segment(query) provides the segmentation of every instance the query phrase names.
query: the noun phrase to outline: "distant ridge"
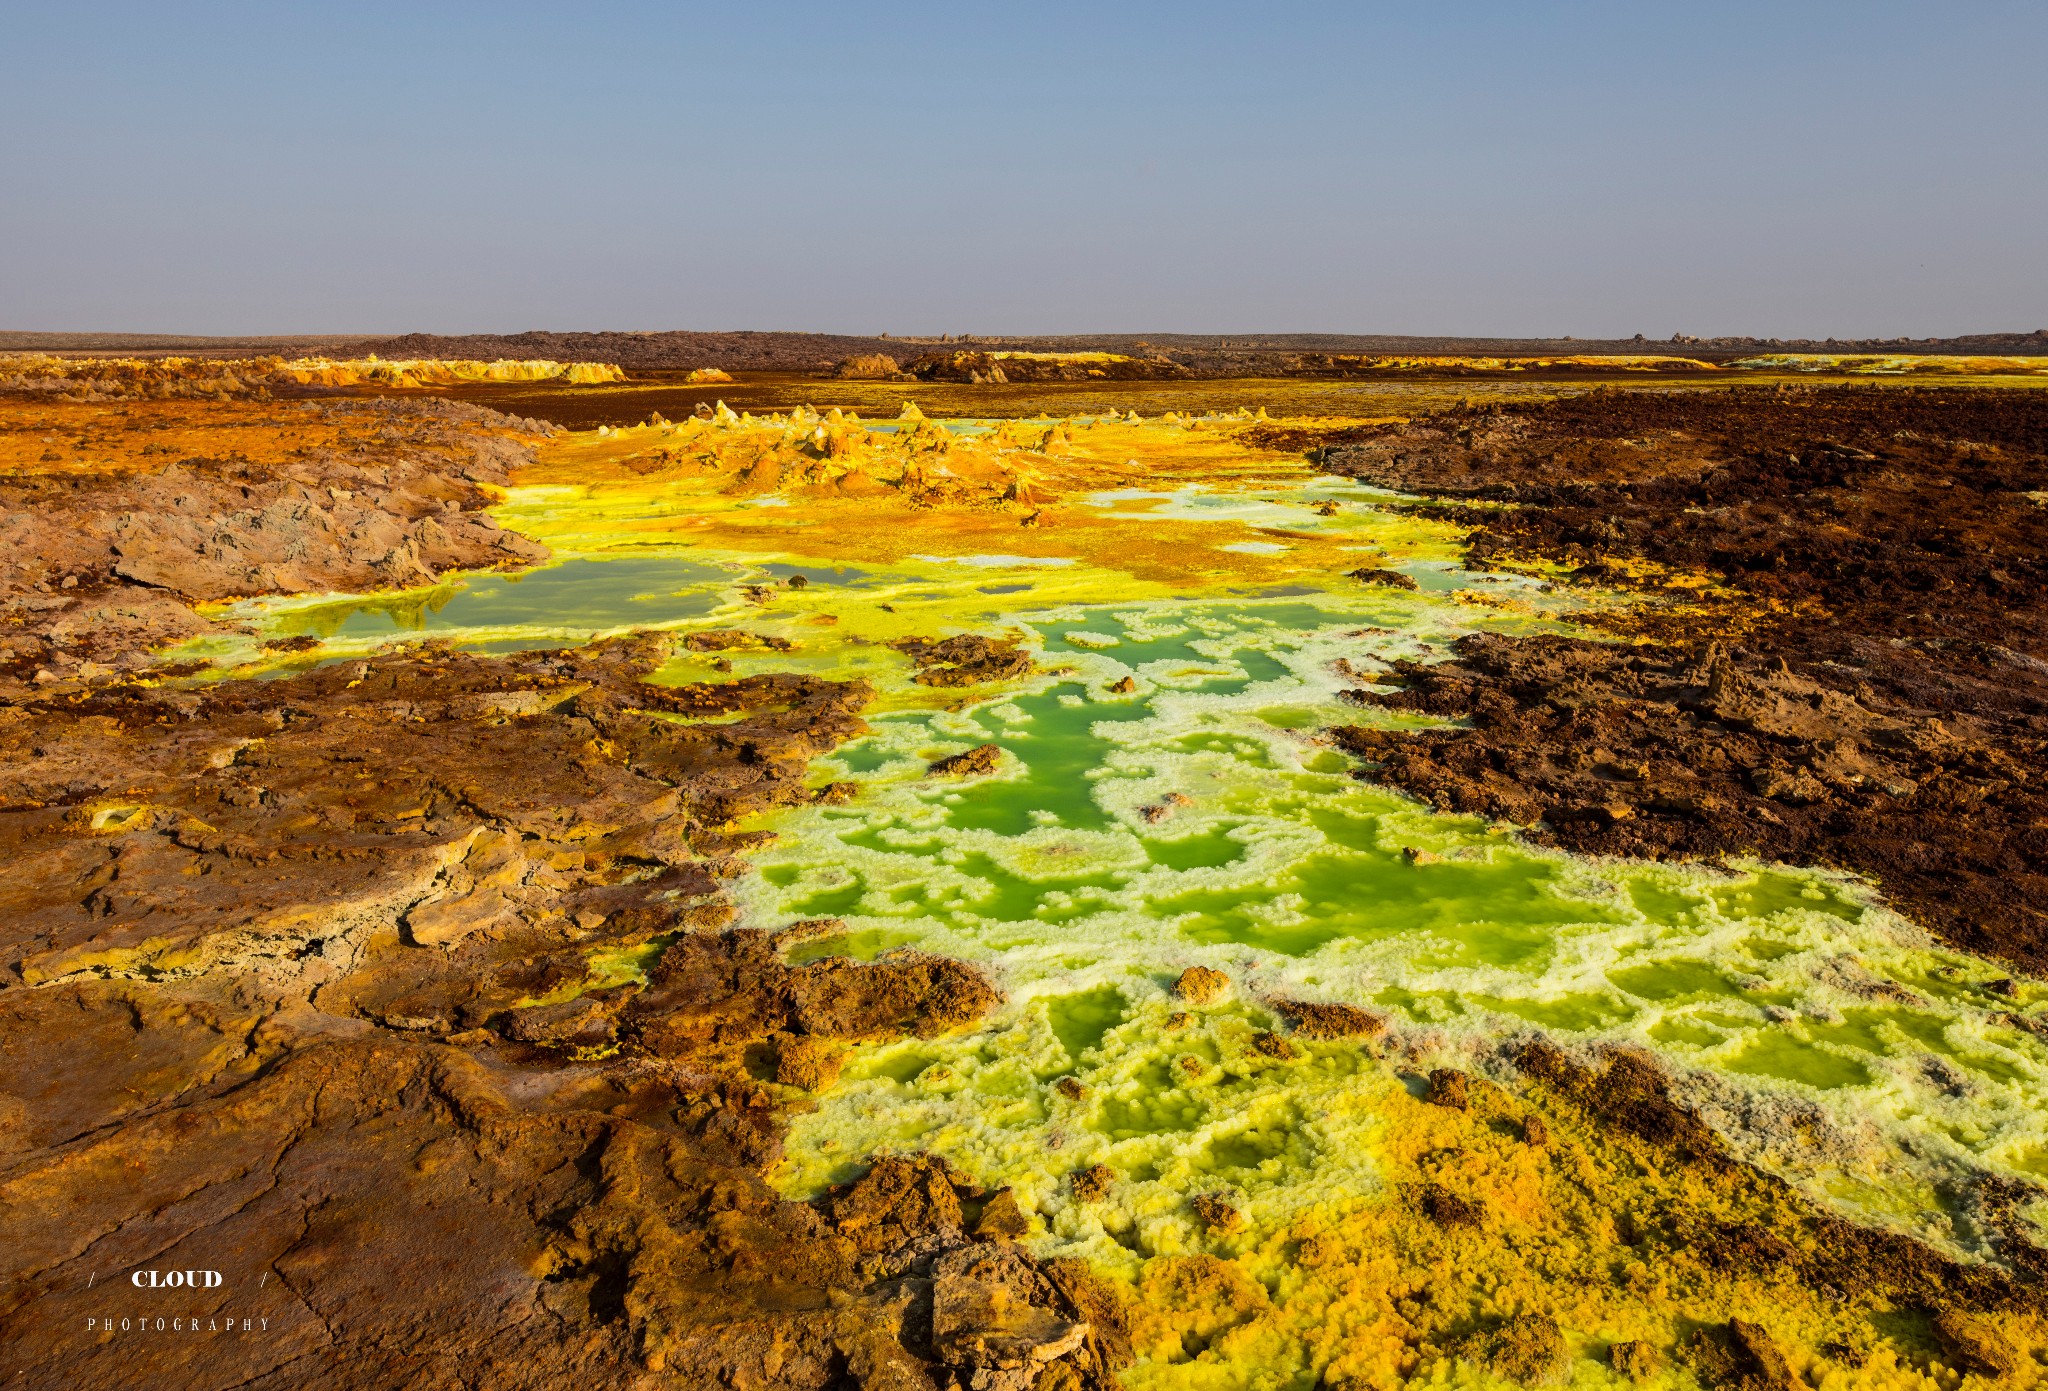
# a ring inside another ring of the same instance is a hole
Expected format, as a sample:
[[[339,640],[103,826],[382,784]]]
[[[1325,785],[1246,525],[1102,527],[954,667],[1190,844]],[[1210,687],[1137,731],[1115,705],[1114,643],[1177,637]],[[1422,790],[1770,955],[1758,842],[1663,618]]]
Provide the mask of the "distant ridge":
[[[360,340],[360,335],[293,335],[233,337],[97,332],[46,332],[0,331],[0,352],[100,353],[145,356],[163,354],[206,356],[289,354],[328,351]]]
[[[462,335],[201,337],[157,334],[0,332],[0,351],[205,356],[318,353],[351,357],[594,360],[642,370],[684,370],[712,366],[733,370],[811,372],[863,353],[908,358],[937,349],[992,351],[1103,351],[1163,357],[1200,374],[1257,375],[1262,356],[1302,353],[1500,357],[1639,354],[1670,354],[1711,361],[1769,352],[1955,355],[2048,355],[2048,329],[1934,339],[1834,340],[1675,336],[1663,339],[1493,338],[1331,334],[1103,334],[1047,336],[949,335],[934,337],[865,336],[775,331],[530,332]]]

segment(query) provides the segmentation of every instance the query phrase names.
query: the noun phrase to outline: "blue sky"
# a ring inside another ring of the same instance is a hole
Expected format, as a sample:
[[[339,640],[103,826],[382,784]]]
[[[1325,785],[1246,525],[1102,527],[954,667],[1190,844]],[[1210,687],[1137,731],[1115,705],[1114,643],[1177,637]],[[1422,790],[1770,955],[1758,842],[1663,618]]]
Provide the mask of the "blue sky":
[[[0,328],[243,333],[787,327],[851,332],[1322,331],[1487,334],[1918,335],[2048,327],[2048,123],[2040,106],[2048,5],[1976,0],[1969,4],[963,4],[9,5],[0,59]]]

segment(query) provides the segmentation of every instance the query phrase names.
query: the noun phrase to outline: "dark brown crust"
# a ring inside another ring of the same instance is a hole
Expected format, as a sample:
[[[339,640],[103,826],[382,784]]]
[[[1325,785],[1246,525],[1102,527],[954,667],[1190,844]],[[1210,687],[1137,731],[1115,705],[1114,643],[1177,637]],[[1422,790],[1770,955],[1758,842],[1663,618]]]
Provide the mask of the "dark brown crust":
[[[1562,562],[1600,584],[1638,587],[1667,600],[1604,619],[1639,644],[1469,637],[1446,666],[1395,665],[1395,689],[1358,692],[1362,703],[1469,718],[1468,729],[1339,731],[1340,743],[1377,764],[1375,775],[1444,807],[1534,825],[1537,839],[1591,853],[1667,857],[1761,856],[1870,874],[1905,911],[1958,945],[2040,972],[2048,961],[2048,581],[2048,510],[2032,495],[2048,487],[2048,398],[2031,391],[1840,388],[1666,393],[1593,392],[1569,400],[1433,416],[1328,450],[1323,466],[1376,484],[1450,497],[1513,501],[1515,508],[1459,508],[1477,566]],[[1702,573],[1723,587],[1705,592],[1672,581]]]

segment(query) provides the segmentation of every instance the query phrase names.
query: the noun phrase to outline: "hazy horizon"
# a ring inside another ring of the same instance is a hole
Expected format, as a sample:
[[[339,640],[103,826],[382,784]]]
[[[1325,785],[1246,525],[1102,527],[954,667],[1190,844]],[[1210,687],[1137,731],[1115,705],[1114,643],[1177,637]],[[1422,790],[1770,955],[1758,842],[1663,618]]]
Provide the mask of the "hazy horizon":
[[[831,8],[353,6],[346,11],[116,5],[14,14],[0,109],[19,136],[2,151],[0,326],[9,330],[193,335],[515,333],[549,323],[872,334],[1331,333],[1431,336],[1892,338],[2031,331],[2048,324],[2048,144],[2033,106],[2048,8],[1992,3],[1949,11],[1895,4],[1728,5],[1709,12],[1619,5],[1379,7],[1048,6],[999,15],[897,5],[885,13]]]
[[[174,342],[314,342],[326,340],[358,342],[399,339],[417,334],[448,338],[489,337],[514,338],[532,334],[652,337],[678,333],[714,336],[741,334],[809,336],[914,343],[1086,339],[1172,340],[1177,339],[1227,339],[1232,347],[1258,347],[1269,341],[1326,338],[1442,340],[1483,343],[1546,342],[1630,342],[1630,338],[1559,334],[1465,334],[1236,329],[1219,331],[1106,329],[1090,333],[1053,332],[1023,333],[966,330],[959,333],[866,333],[810,328],[728,326],[680,328],[545,327],[447,331],[418,327],[337,333],[315,328],[301,332],[193,333],[105,328],[25,330],[0,327],[0,338],[41,336],[63,340],[126,339]],[[1678,345],[1728,339],[1814,343],[1826,341],[1884,343],[1904,339],[1904,335],[1856,339],[1833,334],[1810,337],[1732,333],[1717,335],[1690,335]],[[1941,342],[1996,334],[2026,336],[2048,330],[1997,326],[1938,336]],[[1645,337],[1646,344],[1665,345],[1673,340]],[[1936,335],[1919,335],[1911,341],[1934,339]]]

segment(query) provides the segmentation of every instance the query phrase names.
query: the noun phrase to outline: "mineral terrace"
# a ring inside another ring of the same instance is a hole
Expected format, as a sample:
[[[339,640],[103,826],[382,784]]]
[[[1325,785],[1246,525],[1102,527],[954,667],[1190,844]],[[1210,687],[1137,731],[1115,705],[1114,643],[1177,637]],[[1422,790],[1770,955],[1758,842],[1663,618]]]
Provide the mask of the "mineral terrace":
[[[1172,346],[952,344],[756,364],[721,339],[728,365],[495,360],[429,341],[322,359],[0,358],[0,1365],[20,1388],[860,1388],[870,1391],[1621,1385],[1773,1391],[2036,1385],[2048,1346],[2048,400],[2036,357],[1339,353],[1301,348],[1259,370]]]

